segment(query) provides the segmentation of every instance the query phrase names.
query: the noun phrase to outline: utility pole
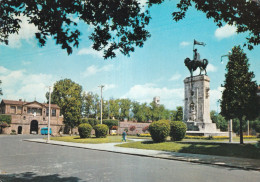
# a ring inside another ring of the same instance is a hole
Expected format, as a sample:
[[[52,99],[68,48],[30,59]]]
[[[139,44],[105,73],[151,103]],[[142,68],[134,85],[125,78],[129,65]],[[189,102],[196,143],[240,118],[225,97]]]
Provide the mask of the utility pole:
[[[232,119],[229,119],[229,143],[232,143]]]
[[[48,123],[48,134],[47,143],[49,143],[50,139],[50,122],[51,108],[51,86],[49,86],[49,108]]]
[[[101,125],[102,123],[102,90],[104,87],[104,85],[100,85],[99,87],[101,88]]]
[[[250,131],[249,128],[250,130],[249,125],[249,119],[247,122],[247,135],[249,136]]]

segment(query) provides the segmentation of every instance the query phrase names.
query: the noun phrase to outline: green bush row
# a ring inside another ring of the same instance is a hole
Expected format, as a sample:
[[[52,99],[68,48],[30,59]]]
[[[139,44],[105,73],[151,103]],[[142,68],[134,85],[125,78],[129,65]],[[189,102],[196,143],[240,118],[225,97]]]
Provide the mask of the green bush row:
[[[100,121],[94,118],[82,118],[81,121],[81,123],[87,123],[91,125],[93,127],[98,124],[100,124]]]
[[[78,131],[81,139],[82,138],[90,138],[91,136],[92,126],[90,124],[86,123],[83,123],[78,126]],[[109,129],[107,125],[103,124],[98,124],[93,127],[94,131],[95,129],[95,134],[97,138],[106,138],[108,132],[108,128]]]
[[[186,132],[187,129],[186,124],[181,121],[177,121],[159,120],[161,121],[156,121],[150,124],[149,129],[148,129],[154,142],[164,142],[169,135],[173,141],[178,141],[182,140],[185,136]]]
[[[118,120],[106,119],[105,118],[102,122],[102,124],[104,124],[108,126],[109,130],[111,130],[113,126],[118,126]]]
[[[100,124],[100,120],[93,118],[82,118],[81,121],[81,123],[87,123],[91,125],[93,127],[97,125],[98,124]],[[103,124],[107,125],[110,130],[111,130],[113,126],[118,126],[118,120],[107,119],[103,119],[105,120],[102,120],[102,124]]]

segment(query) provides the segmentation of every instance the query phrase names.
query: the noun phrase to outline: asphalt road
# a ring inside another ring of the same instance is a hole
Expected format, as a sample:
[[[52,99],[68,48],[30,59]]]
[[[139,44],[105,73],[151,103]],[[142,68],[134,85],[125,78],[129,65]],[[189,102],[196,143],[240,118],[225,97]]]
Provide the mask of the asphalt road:
[[[28,142],[22,140],[26,138],[31,138],[42,137],[35,135],[20,135],[14,136],[0,135],[0,182],[11,181],[44,181],[49,182],[53,181],[57,182],[72,181],[95,181],[99,182],[103,181],[120,182],[165,182],[169,181],[180,182],[247,182],[260,182],[260,172],[254,171],[249,171],[237,169],[185,162],[136,156],[107,152],[76,148]]]

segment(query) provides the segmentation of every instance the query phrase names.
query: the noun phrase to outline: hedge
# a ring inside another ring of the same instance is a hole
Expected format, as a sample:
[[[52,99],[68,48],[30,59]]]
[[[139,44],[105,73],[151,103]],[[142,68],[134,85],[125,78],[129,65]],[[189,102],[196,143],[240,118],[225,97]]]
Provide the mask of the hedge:
[[[102,124],[104,124],[108,126],[109,130],[113,129],[112,128],[112,126],[118,126],[118,122],[120,121],[117,120],[107,119],[103,119],[105,120],[102,120]]]
[[[94,125],[95,134],[97,138],[106,138],[108,130],[109,129],[107,125],[103,124],[99,124],[95,126]]]
[[[181,121],[171,121],[170,124],[170,136],[172,141],[181,141],[185,136],[187,128],[186,124]]]
[[[154,122],[149,125],[149,129],[148,129],[154,142],[162,142],[166,141],[167,136],[169,136],[170,130],[170,125],[169,121],[165,120],[159,120]]]
[[[83,118],[81,121],[81,123],[87,123],[91,125],[93,127],[98,124],[100,124],[100,121],[94,118]]]
[[[81,139],[82,138],[90,138],[91,136],[92,126],[90,124],[86,123],[83,123],[78,126],[78,131]]]

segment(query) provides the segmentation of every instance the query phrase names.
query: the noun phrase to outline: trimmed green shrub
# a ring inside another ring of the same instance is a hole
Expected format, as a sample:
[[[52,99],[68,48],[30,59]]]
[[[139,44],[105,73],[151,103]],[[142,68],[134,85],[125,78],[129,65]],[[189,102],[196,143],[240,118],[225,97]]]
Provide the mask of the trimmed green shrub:
[[[83,123],[78,126],[78,131],[81,139],[82,138],[90,138],[91,136],[92,126],[90,124],[86,123]]]
[[[169,136],[170,130],[170,126],[169,121],[165,120],[159,120],[154,122],[149,125],[149,129],[148,129],[154,142],[162,142],[166,141],[167,136]]]
[[[98,124],[100,124],[100,121],[96,119],[92,118],[83,118],[81,121],[81,123],[87,123],[91,125],[93,127]]]
[[[187,128],[186,124],[181,121],[171,121],[170,124],[170,136],[172,141],[180,141],[185,137]]]
[[[112,126],[118,126],[118,120],[107,119],[103,119],[105,120],[102,120],[102,124],[104,124],[108,126],[109,130],[113,129],[112,128]]]
[[[108,130],[109,129],[107,125],[103,124],[99,124],[95,126],[94,125],[95,134],[97,138],[106,138]]]
[[[0,121],[6,122],[7,124],[11,124],[11,115],[0,115]]]

